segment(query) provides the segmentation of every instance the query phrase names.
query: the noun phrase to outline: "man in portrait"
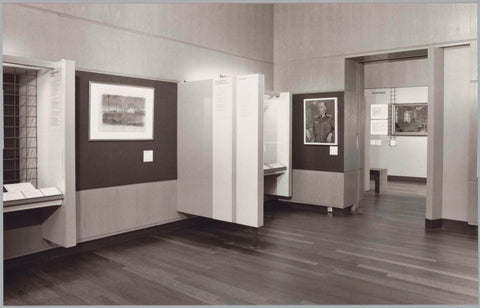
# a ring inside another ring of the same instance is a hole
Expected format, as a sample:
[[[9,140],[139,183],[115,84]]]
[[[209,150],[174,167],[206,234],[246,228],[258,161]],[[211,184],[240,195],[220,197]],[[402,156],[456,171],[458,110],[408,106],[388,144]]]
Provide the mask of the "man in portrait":
[[[306,130],[306,140],[315,143],[335,143],[335,129],[334,116],[327,114],[327,108],[324,102],[320,102],[312,106],[312,112],[315,111],[314,107],[317,106],[317,112],[313,114],[313,119],[312,126]]]

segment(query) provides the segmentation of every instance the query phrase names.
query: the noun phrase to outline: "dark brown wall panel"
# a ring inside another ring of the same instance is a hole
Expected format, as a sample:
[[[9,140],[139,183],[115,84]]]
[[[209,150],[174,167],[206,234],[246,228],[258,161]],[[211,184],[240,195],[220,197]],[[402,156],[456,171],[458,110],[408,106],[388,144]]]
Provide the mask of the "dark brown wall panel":
[[[326,92],[320,93],[298,94],[293,94],[293,108],[292,157],[292,161],[293,169],[312,170],[319,171],[340,172],[344,172],[344,91],[337,92]],[[304,145],[304,130],[303,99],[324,98],[327,97],[337,97],[338,109],[338,156],[333,156],[329,155],[329,146],[325,145]]]
[[[177,83],[150,80],[76,71],[76,189],[80,190],[166,180],[172,180],[177,178]],[[154,109],[154,140],[150,141],[88,141],[89,125],[89,81],[138,86],[151,87],[155,88]],[[153,150],[154,156],[153,162],[143,163],[143,150]]]

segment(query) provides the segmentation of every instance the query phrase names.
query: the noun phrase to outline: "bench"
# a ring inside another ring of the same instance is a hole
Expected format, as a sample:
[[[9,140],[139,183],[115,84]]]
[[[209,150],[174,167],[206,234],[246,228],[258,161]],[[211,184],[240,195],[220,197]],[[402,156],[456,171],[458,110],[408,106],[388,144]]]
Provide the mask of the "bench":
[[[374,176],[375,186],[375,193],[382,193],[386,189],[387,183],[387,169],[385,168],[371,168],[370,171],[370,176]]]

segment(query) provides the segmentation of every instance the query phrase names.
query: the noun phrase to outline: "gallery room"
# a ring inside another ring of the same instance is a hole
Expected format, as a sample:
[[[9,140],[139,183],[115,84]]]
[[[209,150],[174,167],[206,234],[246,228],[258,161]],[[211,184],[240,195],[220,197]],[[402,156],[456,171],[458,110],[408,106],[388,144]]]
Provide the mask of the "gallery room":
[[[478,304],[478,96],[477,3],[444,3],[47,3],[10,3],[2,5],[3,79],[2,153],[3,253],[3,305],[365,305]]]

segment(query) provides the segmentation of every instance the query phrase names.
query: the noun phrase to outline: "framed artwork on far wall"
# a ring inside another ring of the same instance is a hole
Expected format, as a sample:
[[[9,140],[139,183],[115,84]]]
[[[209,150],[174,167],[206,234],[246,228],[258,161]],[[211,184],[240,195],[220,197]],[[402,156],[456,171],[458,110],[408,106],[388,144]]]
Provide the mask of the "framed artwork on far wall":
[[[392,104],[392,135],[401,136],[427,136],[428,132],[428,103],[409,103],[407,104]]]
[[[139,140],[153,140],[153,120],[154,98],[154,88],[115,84],[110,84],[90,81],[89,86],[89,141],[109,141],[114,140],[118,141]]]
[[[338,114],[337,97],[331,97],[329,98],[322,98],[304,99],[304,145],[338,145]]]

